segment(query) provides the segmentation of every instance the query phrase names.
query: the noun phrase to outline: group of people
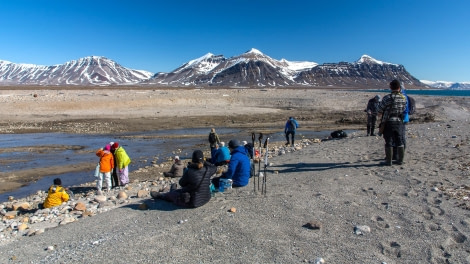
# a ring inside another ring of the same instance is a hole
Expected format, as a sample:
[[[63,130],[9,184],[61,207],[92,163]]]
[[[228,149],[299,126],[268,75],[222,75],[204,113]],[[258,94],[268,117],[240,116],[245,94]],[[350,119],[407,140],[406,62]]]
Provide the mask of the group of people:
[[[162,199],[184,207],[198,207],[203,205],[209,201],[211,197],[211,186],[213,186],[213,190],[218,190],[221,179],[232,179],[232,187],[242,187],[248,185],[250,176],[251,165],[250,164],[250,155],[252,150],[246,142],[241,143],[237,139],[233,139],[228,142],[228,147],[221,141],[214,128],[212,128],[209,137],[209,143],[211,150],[211,157],[206,159],[200,149],[193,152],[191,162],[185,167],[183,166],[181,179],[179,181],[180,189],[176,188],[176,185],[172,185],[170,191],[165,193],[157,192],[152,192],[151,196],[156,199]],[[177,168],[175,156],[175,162],[169,172],[165,173],[165,176],[172,177],[179,177],[173,172],[181,171],[181,167]],[[227,169],[219,177],[215,177],[218,166],[226,165]]]
[[[106,183],[107,191],[109,191],[113,188],[127,185],[129,182],[129,172],[128,165],[130,164],[131,160],[123,147],[117,142],[111,142],[108,144],[106,144],[104,148],[101,148],[96,151],[96,156],[98,156],[100,160],[98,165],[99,169],[98,175],[97,188],[98,193],[101,193],[103,186],[103,181],[107,182]]]
[[[127,185],[129,182],[129,172],[128,165],[130,164],[131,160],[123,147],[117,142],[111,142],[103,148],[98,149],[95,154],[99,157],[99,162],[97,166],[96,176],[98,177],[97,184],[97,194],[102,194],[103,182],[104,180],[106,183],[107,191],[109,191],[113,188]],[[64,202],[67,202],[74,195],[69,189],[62,186],[62,182],[60,178],[56,178],[48,190],[48,194],[43,204],[43,208],[48,208],[58,206]]]
[[[410,99],[406,94],[402,86],[398,80],[394,80],[390,82],[389,86],[391,93],[387,95],[381,100],[379,94],[369,100],[365,111],[367,112],[367,136],[375,136],[374,132],[378,114],[382,114],[379,129],[379,135],[383,135],[385,142],[385,160],[384,165],[391,166],[394,159],[396,164],[400,165],[404,162],[406,143],[406,124],[409,120],[410,108]]]
[[[243,141],[243,145],[236,139],[229,140],[228,147],[220,139],[213,127],[209,134],[209,144],[211,151],[211,157],[206,159],[201,150],[195,150],[192,154],[191,161],[186,167],[178,156],[174,156],[174,163],[169,172],[163,173],[167,177],[181,177],[179,181],[180,188],[178,189],[176,184],[172,185],[170,191],[165,193],[157,192],[152,192],[151,196],[156,199],[161,199],[169,201],[180,206],[196,208],[205,204],[211,199],[211,185],[217,190],[222,179],[232,179],[232,187],[242,187],[248,185],[251,174],[250,156],[253,159],[253,147]],[[369,100],[365,112],[367,112],[367,136],[375,136],[375,132],[378,114],[382,115],[379,127],[385,141],[385,165],[391,166],[394,159],[397,164],[402,164],[404,159],[406,146],[405,125],[408,121],[410,99],[402,89],[399,80],[393,80],[389,85],[392,92],[381,99],[380,94]],[[128,169],[131,160],[122,146],[119,146],[118,142],[109,142],[104,148],[97,150],[96,154],[100,159],[97,187],[99,194],[103,186],[103,179],[106,183],[108,192],[111,188],[125,185],[129,182]],[[69,199],[66,189],[61,186],[60,179],[56,179],[49,189],[48,196],[43,207],[55,206]],[[299,126],[298,122],[293,117],[289,117],[285,124],[284,131],[286,139],[286,145],[294,145],[296,131]],[[227,169],[218,177],[214,177],[218,166],[227,165]]]

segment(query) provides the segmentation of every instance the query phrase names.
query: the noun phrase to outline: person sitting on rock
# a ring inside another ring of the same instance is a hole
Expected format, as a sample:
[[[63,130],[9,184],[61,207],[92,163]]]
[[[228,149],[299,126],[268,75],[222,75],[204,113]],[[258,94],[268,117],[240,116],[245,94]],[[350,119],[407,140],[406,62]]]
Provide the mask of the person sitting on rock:
[[[163,173],[165,177],[169,177],[173,178],[176,177],[181,177],[183,176],[183,172],[185,167],[184,163],[180,160],[179,156],[175,156],[174,159],[174,163],[171,168],[169,172],[165,172]]]
[[[179,206],[194,208],[199,207],[207,203],[211,198],[210,184],[212,176],[216,173],[217,167],[208,162],[204,161],[204,156],[202,150],[195,150],[192,155],[192,159],[183,175],[179,181],[179,184],[182,188],[178,190],[176,184],[172,184],[170,191],[165,193],[161,193],[156,191],[151,191],[151,196],[155,199],[162,199],[173,203]]]
[[[61,205],[63,202],[67,202],[70,198],[69,194],[67,193],[66,188],[62,187],[62,183],[60,178],[57,178],[53,180],[53,185],[51,185],[48,191],[48,195],[45,200],[43,204],[44,209],[45,208],[49,208]]]
[[[217,166],[221,166],[225,165],[229,163],[231,157],[229,147],[228,149],[225,145],[225,142],[220,142],[220,146],[215,154],[215,163],[213,163]]]
[[[247,155],[245,147],[240,145],[239,141],[235,139],[229,140],[229,148],[231,151],[231,158],[228,164],[228,168],[226,172],[221,175],[223,176],[213,178],[212,182],[217,189],[219,185],[220,178],[228,179],[232,179],[233,183],[232,184],[233,187],[241,187],[245,186],[249,183],[250,173],[250,160]]]

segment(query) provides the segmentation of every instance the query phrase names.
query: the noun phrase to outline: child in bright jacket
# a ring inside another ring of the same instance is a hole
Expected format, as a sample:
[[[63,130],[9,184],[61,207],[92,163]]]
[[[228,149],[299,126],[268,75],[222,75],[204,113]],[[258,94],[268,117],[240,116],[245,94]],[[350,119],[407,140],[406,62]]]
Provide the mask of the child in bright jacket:
[[[44,208],[48,208],[58,206],[62,204],[64,202],[68,201],[70,197],[69,196],[66,191],[61,185],[61,181],[60,178],[56,178],[53,185],[51,185],[48,191],[48,196],[47,196],[43,205]]]
[[[100,171],[97,184],[97,189],[100,193],[102,189],[103,177],[106,182],[107,186],[107,191],[111,191],[110,190],[112,186],[111,181],[111,173],[114,167],[114,159],[112,153],[107,150],[99,149],[96,153],[96,154],[100,159]]]
[[[125,185],[129,183],[128,166],[131,162],[131,160],[125,150],[121,145],[120,147],[118,142],[115,142],[113,146],[115,150],[114,152],[115,158],[116,156],[117,171],[120,183],[120,185]]]

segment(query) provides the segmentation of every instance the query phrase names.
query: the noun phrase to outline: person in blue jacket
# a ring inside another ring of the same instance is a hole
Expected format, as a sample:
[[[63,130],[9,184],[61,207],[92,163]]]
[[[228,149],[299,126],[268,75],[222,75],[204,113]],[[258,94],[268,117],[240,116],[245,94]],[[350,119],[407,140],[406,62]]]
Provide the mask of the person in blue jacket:
[[[299,126],[297,120],[295,120],[292,116],[291,118],[290,116],[285,125],[284,134],[285,132],[286,142],[287,140],[286,146],[290,145],[289,144],[289,135],[291,135],[291,138],[292,146],[294,146],[294,143],[296,130]]]
[[[234,139],[229,141],[228,146],[231,152],[231,156],[227,171],[219,177],[212,178],[212,182],[218,190],[220,178],[231,179],[233,180],[232,187],[242,187],[248,185],[250,176],[250,161],[248,157],[244,146],[241,146],[238,140]]]
[[[224,142],[220,142],[220,147],[218,147],[217,151],[215,154],[215,163],[213,163],[217,166],[220,166],[228,164],[231,158],[230,151],[228,147],[226,147]]]

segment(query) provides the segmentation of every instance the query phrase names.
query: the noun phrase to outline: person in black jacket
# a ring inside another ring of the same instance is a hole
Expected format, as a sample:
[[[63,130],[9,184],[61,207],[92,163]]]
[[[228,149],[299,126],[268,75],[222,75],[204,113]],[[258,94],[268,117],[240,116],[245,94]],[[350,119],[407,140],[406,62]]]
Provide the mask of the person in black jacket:
[[[211,176],[215,174],[217,169],[216,166],[204,161],[203,151],[195,150],[192,155],[192,162],[188,164],[188,166],[179,182],[181,189],[177,189],[172,186],[172,191],[165,193],[151,192],[151,196],[156,199],[162,199],[173,203],[180,206],[194,208],[199,207],[207,203],[211,198],[210,186],[211,182]]]

